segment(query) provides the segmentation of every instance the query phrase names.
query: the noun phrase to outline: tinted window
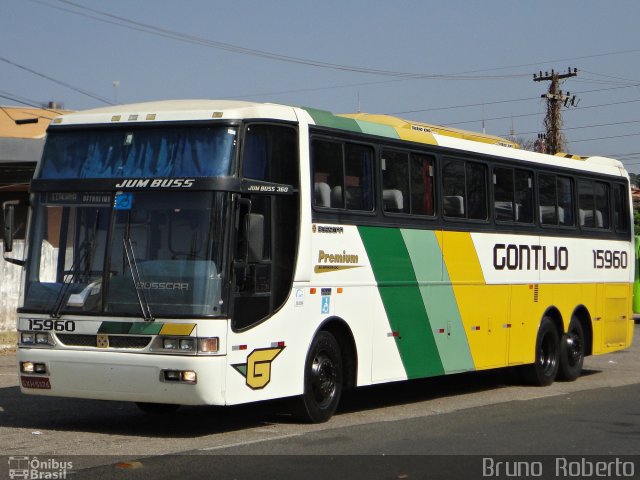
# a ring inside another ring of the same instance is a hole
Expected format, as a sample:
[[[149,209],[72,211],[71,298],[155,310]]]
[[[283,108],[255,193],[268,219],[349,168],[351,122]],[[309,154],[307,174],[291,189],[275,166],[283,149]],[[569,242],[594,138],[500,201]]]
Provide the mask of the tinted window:
[[[486,165],[475,162],[452,159],[445,159],[443,163],[443,211],[445,216],[473,219],[487,219],[487,169]]]
[[[314,205],[318,207],[371,211],[374,205],[373,176],[373,149],[367,146],[316,139],[312,143]]]
[[[540,222],[545,225],[555,225],[570,226],[574,225],[573,212],[573,190],[571,178],[547,174],[540,174],[538,178],[539,180],[539,202]]]
[[[587,180],[582,180],[578,181],[579,215],[580,226],[588,228],[596,228],[609,229],[609,187],[606,183]]]

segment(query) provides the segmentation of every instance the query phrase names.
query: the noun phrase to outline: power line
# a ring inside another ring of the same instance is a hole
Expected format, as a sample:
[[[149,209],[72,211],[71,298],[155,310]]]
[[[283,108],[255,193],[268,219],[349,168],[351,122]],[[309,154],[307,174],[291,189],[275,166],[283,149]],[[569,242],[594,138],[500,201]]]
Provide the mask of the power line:
[[[58,2],[75,8],[82,11],[49,4],[42,0],[29,0],[32,2],[94,20],[128,29],[183,42],[217,49],[234,53],[248,55],[273,60],[316,67],[359,73],[406,78],[422,79],[465,80],[507,79],[528,76],[524,73],[507,75],[491,75],[481,76],[468,74],[481,72],[486,70],[448,74],[431,74],[393,71],[387,70],[353,66],[310,59],[280,54],[272,52],[244,47],[229,43],[217,41],[133,20],[103,11],[81,5],[69,0],[57,0]]]
[[[32,103],[21,100],[17,97],[8,95],[1,94],[4,93],[9,93],[7,92],[0,92],[0,98],[7,99],[17,103],[35,108],[42,110],[51,112],[57,114],[55,115],[60,115],[62,112],[43,107],[36,103]],[[42,118],[48,118],[47,116]]]
[[[483,120],[499,120],[539,115],[541,113],[531,113],[525,114],[513,115],[480,119],[457,122],[451,122],[443,124],[449,126],[480,122]],[[633,100],[628,100],[620,102],[615,102],[603,104],[588,106],[583,106],[579,107],[574,110],[570,110],[569,112],[574,112],[586,109],[597,108],[603,107],[610,106],[640,102],[640,99]]]
[[[60,85],[70,89],[76,92],[92,98],[99,101],[107,104],[112,105],[113,103],[105,97],[80,88],[72,85],[66,82],[56,79],[50,76],[34,70],[30,68],[3,57],[0,57],[0,61],[13,66]]]
[[[89,13],[84,12],[49,4],[42,0],[29,0],[29,1],[95,20],[142,32],[189,43],[216,48],[234,53],[250,55],[269,59],[301,64],[311,66],[355,72],[415,79],[471,80],[504,79],[529,76],[525,73],[519,74],[483,76],[469,76],[470,74],[524,67],[542,63],[563,62],[570,59],[560,59],[521,65],[487,68],[455,73],[441,74],[432,74],[401,72],[363,67],[358,67],[291,56],[239,46],[231,43],[221,42],[172,30],[133,20],[106,12],[81,5],[69,0],[56,0],[58,2]],[[571,60],[640,52],[640,48],[595,54],[571,58]]]
[[[640,123],[640,120],[636,120],[632,121],[628,121],[618,122],[599,124],[562,128],[563,131],[584,129],[588,128],[592,128],[608,126],[622,125],[625,124]],[[535,134],[539,131],[531,131],[529,132],[517,132],[516,135],[524,135]],[[509,136],[509,134],[504,134],[501,136]]]
[[[640,133],[633,133],[631,134],[626,134],[611,136],[609,136],[593,138],[577,140],[572,140],[571,143],[578,143],[592,141],[608,139],[621,138],[636,136],[640,136]]]

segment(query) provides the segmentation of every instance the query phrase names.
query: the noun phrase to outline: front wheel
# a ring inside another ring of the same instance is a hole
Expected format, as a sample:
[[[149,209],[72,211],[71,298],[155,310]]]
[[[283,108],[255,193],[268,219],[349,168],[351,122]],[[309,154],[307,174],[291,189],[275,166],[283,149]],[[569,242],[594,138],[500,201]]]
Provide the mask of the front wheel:
[[[567,381],[574,381],[580,376],[582,369],[584,359],[585,347],[585,343],[584,330],[580,322],[574,317],[569,324],[568,332],[563,336],[560,353],[560,364],[558,378]]]
[[[327,422],[335,412],[343,389],[343,376],[342,357],[338,343],[332,334],[322,330],[315,337],[310,347],[305,364],[304,375],[304,391],[302,396],[293,399],[292,412],[295,418],[301,421],[312,423]]]
[[[535,355],[535,361],[533,364],[524,366],[522,371],[525,381],[531,385],[540,386],[547,386],[553,383],[558,373],[559,366],[560,346],[560,342],[558,332],[553,321],[548,317],[543,317],[537,335]]]

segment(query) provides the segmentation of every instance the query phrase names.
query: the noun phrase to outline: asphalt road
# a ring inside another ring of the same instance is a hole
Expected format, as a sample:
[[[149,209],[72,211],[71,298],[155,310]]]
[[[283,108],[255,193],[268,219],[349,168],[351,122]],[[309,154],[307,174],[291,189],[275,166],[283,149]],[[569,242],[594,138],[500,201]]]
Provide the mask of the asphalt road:
[[[73,462],[73,478],[325,478],[335,476],[357,478],[482,478],[483,459],[506,455],[512,460],[533,461],[540,454],[545,474],[554,473],[552,463],[560,456],[610,455],[602,461],[640,453],[640,325],[636,325],[634,346],[626,351],[586,359],[582,378],[570,383],[557,382],[548,388],[524,387],[510,370],[483,372],[364,388],[347,395],[336,417],[322,425],[298,425],[291,421],[282,402],[228,408],[188,407],[171,416],[148,416],[129,403],[24,396],[18,391],[14,355],[0,356],[0,455]],[[640,457],[629,457],[634,464],[636,478],[640,478]],[[0,479],[7,463],[0,458]]]

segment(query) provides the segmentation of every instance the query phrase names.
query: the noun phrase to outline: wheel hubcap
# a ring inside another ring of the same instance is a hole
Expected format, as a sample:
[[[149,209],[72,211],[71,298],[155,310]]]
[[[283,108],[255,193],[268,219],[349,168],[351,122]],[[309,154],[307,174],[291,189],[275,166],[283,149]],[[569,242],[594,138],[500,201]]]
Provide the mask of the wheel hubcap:
[[[319,353],[314,359],[311,371],[311,385],[314,397],[319,406],[323,407],[329,404],[332,400],[335,394],[337,382],[337,374],[334,363],[330,357],[323,353]]]
[[[582,346],[580,337],[574,333],[568,333],[566,340],[566,344],[568,356],[567,358],[570,365],[575,366],[580,360],[582,356]]]

